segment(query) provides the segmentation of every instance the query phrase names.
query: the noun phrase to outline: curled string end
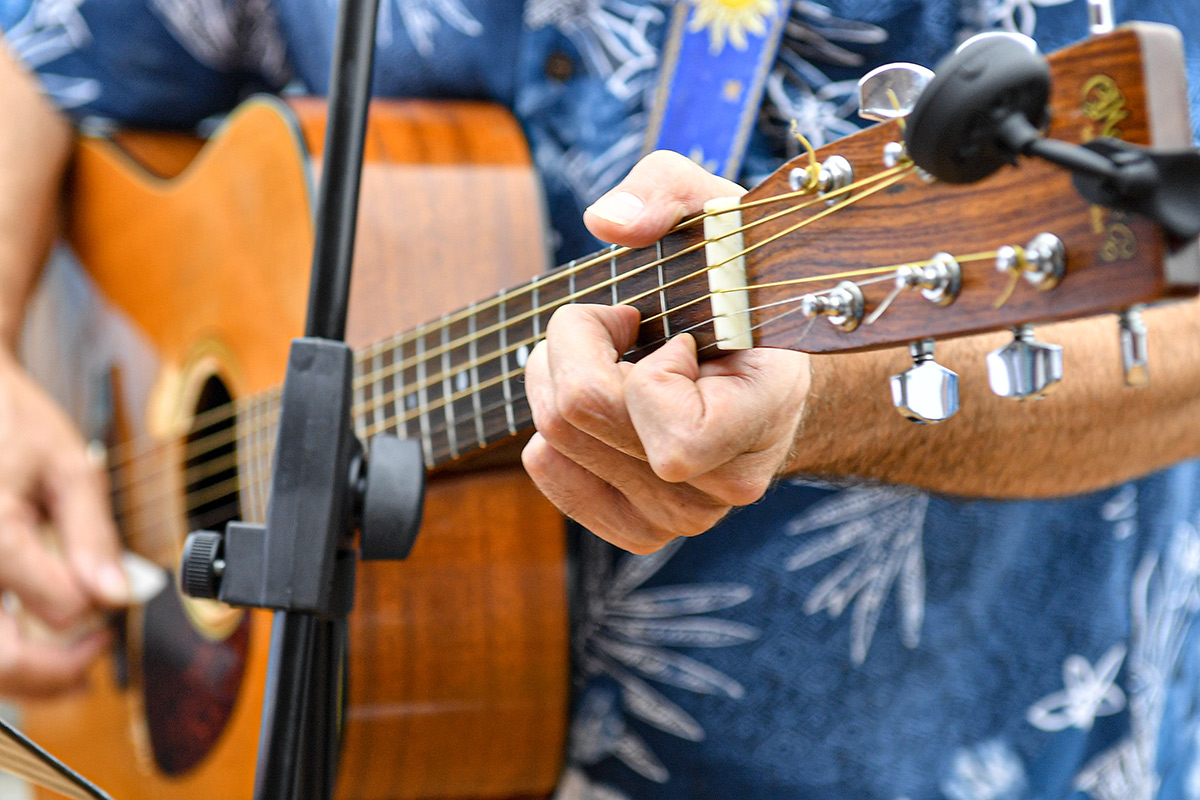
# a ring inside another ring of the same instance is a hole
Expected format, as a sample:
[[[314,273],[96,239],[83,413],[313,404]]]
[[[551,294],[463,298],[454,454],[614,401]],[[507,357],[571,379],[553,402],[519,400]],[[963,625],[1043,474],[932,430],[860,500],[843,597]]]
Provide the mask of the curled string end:
[[[804,146],[809,158],[809,165],[804,169],[808,174],[808,180],[805,186],[805,190],[810,190],[814,189],[819,185],[820,179],[820,166],[817,161],[815,150],[811,143],[799,130],[798,120],[792,119],[790,127],[791,134]]]

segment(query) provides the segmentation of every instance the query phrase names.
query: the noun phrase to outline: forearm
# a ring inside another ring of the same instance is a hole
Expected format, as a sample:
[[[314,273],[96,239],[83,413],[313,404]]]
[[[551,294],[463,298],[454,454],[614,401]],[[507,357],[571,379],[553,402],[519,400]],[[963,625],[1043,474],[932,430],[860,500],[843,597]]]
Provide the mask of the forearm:
[[[912,365],[905,349],[812,359],[813,381],[789,470],[795,472],[875,478],[953,494],[993,497],[1031,497],[1070,494],[1108,486],[1200,454],[1200,346],[1200,305],[1191,301],[1148,311],[1152,383],[1136,390],[1123,387],[1115,320],[1109,316],[1036,328],[1038,338],[1064,347],[1064,380],[1041,401],[1019,402],[994,396],[988,388],[984,355],[1012,338],[1004,333],[938,343],[936,359],[960,375],[961,409],[955,417],[936,425],[916,425],[901,417],[892,406],[886,378]]]
[[[41,95],[33,78],[19,66],[0,42],[0,107],[6,110],[4,124],[0,126],[0,345],[11,349],[19,333],[25,301],[55,233],[56,211],[60,185],[70,146],[70,126]]]

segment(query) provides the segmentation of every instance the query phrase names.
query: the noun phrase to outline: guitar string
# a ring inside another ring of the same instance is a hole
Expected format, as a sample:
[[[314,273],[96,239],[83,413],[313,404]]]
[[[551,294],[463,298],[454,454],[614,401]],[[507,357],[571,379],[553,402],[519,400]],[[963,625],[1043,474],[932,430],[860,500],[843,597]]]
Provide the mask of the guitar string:
[[[232,426],[210,434],[195,436],[199,432],[219,425],[238,413],[239,408],[249,410],[257,403],[279,394],[279,386],[267,391],[198,415],[190,430],[194,438],[187,442],[183,454],[186,461],[201,457],[211,449],[229,444],[238,436],[249,436],[254,430],[237,430]],[[708,266],[663,285],[622,301],[622,304],[631,304],[683,282],[690,280],[733,259],[746,255],[758,248],[778,239],[897,182],[908,176],[910,170],[893,169],[888,171],[890,178],[866,191],[846,198],[821,212],[808,218],[757,244],[746,248],[716,265]],[[470,364],[460,365],[458,372],[475,367],[511,352],[519,351],[521,347],[536,343],[537,337],[514,343],[500,351],[472,359]],[[599,286],[558,299],[535,310],[539,314],[552,310],[613,283],[611,279]],[[374,371],[375,379],[370,384],[377,383],[380,378],[394,376],[417,364],[417,360],[409,360]],[[424,391],[436,386],[451,376],[444,372],[440,372],[416,386],[406,387],[409,393]],[[623,278],[696,250],[705,243],[701,242],[697,245],[663,259],[642,266],[618,277]],[[757,224],[764,224],[796,209],[792,208],[778,212],[748,225],[743,226],[738,230],[746,230]],[[398,395],[395,391],[381,399],[373,398],[367,410],[374,410],[379,404],[394,401]],[[447,346],[433,349],[424,353],[425,364],[434,355],[450,352],[454,348]],[[111,449],[108,454],[110,463],[121,464],[128,460],[117,457],[121,444]],[[838,276],[814,276],[812,280],[830,280]],[[442,408],[449,402],[455,401],[453,397],[440,403],[433,408]],[[494,333],[502,326],[497,325],[489,327]],[[356,358],[356,363],[366,363],[366,358]],[[366,385],[360,380],[355,384],[359,389]],[[854,187],[845,187],[837,193],[841,194]],[[519,319],[515,317],[506,321],[506,325]],[[223,414],[212,414],[218,410],[224,410]],[[826,199],[823,195],[815,200],[822,201]],[[129,443],[124,446],[130,449],[133,443]],[[478,333],[475,338],[483,338]],[[460,393],[458,399],[466,395]],[[607,259],[596,259],[600,262]]]
[[[261,460],[262,456],[273,449],[278,411],[277,407],[273,413],[268,411],[257,428],[265,429],[267,435],[259,442],[239,449],[238,453],[225,455],[216,460],[205,463],[191,469],[208,467],[210,472],[198,476],[189,470],[184,472],[186,485],[230,471],[243,462],[249,464]],[[233,497],[241,492],[260,490],[269,472],[263,468],[254,478],[246,480],[244,475],[234,475],[216,484],[184,492],[187,515],[191,516],[201,508]],[[355,409],[356,429],[363,438],[396,427],[403,421],[410,421],[419,415],[442,407],[434,406],[426,411],[394,416],[377,423],[365,423],[366,412],[361,405]],[[842,273],[837,277],[874,276],[858,282],[860,286],[892,279],[900,266],[924,266],[928,261],[869,268]],[[170,487],[165,487],[156,495],[140,499],[140,504],[126,513],[140,514],[150,507],[159,506],[163,500],[176,494]],[[995,259],[995,252],[982,252],[957,257],[958,262],[989,261]],[[770,317],[752,326],[751,330],[757,330],[799,310],[798,306]],[[799,302],[799,298],[792,297],[749,308],[753,312]],[[487,388],[501,381],[519,377],[525,370],[517,369],[496,377],[479,388]],[[809,283],[832,276],[811,276],[769,284],[773,286]],[[445,433],[449,428],[449,421],[439,421],[431,427],[430,437]],[[499,401],[482,408],[483,416],[503,408],[507,401]],[[434,466],[440,458],[452,455],[447,445],[434,450]],[[708,324],[712,319],[699,322],[679,332],[684,333]],[[704,351],[718,346],[715,341],[699,348]],[[666,340],[657,340],[644,346],[655,348]],[[172,470],[158,470],[155,477],[159,477]],[[446,401],[460,399],[469,392],[465,392]],[[767,288],[765,284],[748,288],[754,289]]]
[[[628,279],[647,270],[698,251],[707,241],[701,241],[669,256],[653,261],[591,287],[506,320],[506,325],[532,318],[577,298]],[[390,348],[412,342],[455,321],[461,321],[490,305],[482,302],[473,309],[466,309],[373,344],[355,354],[356,362],[364,361]],[[805,209],[824,201],[853,191],[857,188],[905,172],[905,177],[914,170],[909,164],[901,164],[852,184],[812,198],[808,201],[782,210],[723,234],[720,238],[737,234],[774,220],[786,214]],[[540,289],[587,268],[605,263],[615,256],[631,252],[631,248],[622,248],[593,258],[562,271],[537,278],[523,286],[489,302],[493,306],[504,300],[520,297],[536,288]],[[218,424],[236,415],[238,407],[255,401],[261,395],[281,392],[281,387],[277,386],[250,397],[201,412],[191,422],[191,431],[198,431]],[[761,206],[809,194],[805,189],[769,198],[763,198],[745,203],[728,211]],[[462,346],[465,340],[460,339],[431,349],[423,354],[426,362],[432,357]],[[115,444],[108,453],[110,459],[120,462],[123,451],[135,449],[138,441]],[[714,213],[700,214],[677,225],[669,234],[688,227]],[[398,365],[388,365],[393,375],[418,363],[414,360]],[[499,325],[475,332],[476,340],[499,330]],[[755,248],[748,248],[738,256],[751,252]],[[666,287],[656,287],[656,292]]]

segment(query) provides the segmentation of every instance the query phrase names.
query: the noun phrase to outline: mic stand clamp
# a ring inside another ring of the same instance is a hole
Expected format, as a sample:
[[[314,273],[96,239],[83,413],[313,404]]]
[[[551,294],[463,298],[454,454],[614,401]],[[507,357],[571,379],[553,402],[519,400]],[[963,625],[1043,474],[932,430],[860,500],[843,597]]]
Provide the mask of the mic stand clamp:
[[[362,527],[363,558],[403,559],[411,549],[421,518],[424,468],[417,443],[381,434],[372,443],[373,466],[369,469],[351,423],[352,353],[346,343],[316,338],[299,338],[292,343],[278,427],[279,446],[275,449],[267,524],[230,522],[224,534],[208,531],[192,532],[185,543],[181,576],[184,591],[191,596],[216,599],[231,605],[306,613],[325,618],[344,618],[352,609],[356,558],[348,533]],[[363,507],[371,508],[370,526],[362,526]],[[374,509],[385,504],[387,514]]]
[[[1146,217],[1180,240],[1200,235],[1200,154],[1194,149],[1165,150],[1145,147],[1110,138],[1101,138],[1079,145],[1043,137],[1042,130],[1047,124],[1050,74],[1047,62],[1023,36],[985,34],[968,41],[940,63],[914,102],[905,127],[906,148],[913,162],[943,182],[958,184],[978,181],[1021,156],[1040,158],[1070,170],[1076,190],[1088,202]]]

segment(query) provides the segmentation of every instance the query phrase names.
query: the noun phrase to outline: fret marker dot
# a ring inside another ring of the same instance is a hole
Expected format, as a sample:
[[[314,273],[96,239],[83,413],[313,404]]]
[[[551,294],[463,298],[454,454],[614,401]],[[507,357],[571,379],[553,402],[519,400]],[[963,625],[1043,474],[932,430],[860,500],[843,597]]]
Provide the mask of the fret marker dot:
[[[463,392],[469,387],[469,379],[467,373],[461,372],[456,375],[455,384],[456,391]]]
[[[418,399],[416,393],[411,393],[405,396],[405,403],[406,409],[411,410],[417,407],[418,403]]]
[[[525,368],[529,353],[529,347],[526,345],[521,345],[516,352],[516,359],[518,364],[521,368]]]

